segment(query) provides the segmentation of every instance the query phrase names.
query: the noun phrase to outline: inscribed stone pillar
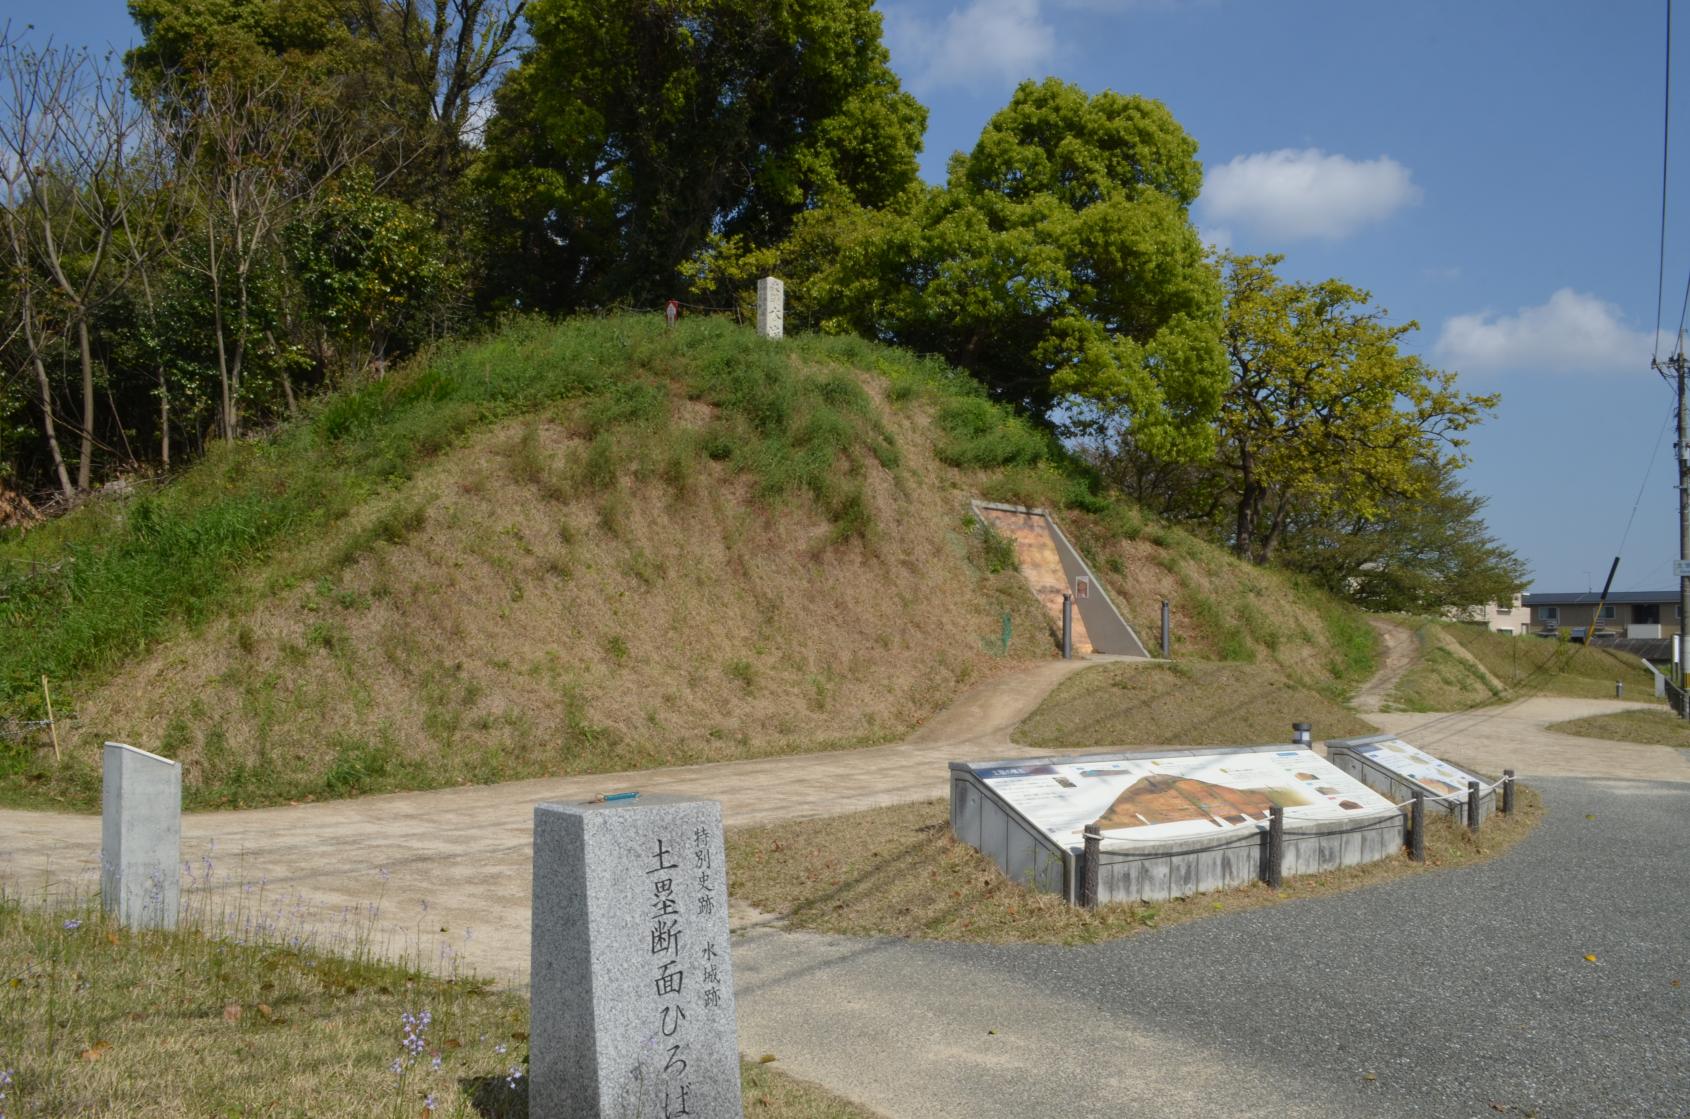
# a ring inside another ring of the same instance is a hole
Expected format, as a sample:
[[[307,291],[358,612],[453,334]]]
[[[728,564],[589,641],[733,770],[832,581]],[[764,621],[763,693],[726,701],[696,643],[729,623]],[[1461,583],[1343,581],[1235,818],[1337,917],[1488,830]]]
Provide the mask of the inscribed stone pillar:
[[[181,772],[179,763],[121,743],[107,742],[103,758],[101,886],[102,907],[125,926],[174,928],[177,922],[180,886]]]
[[[712,801],[642,793],[636,800],[574,804],[542,804],[535,809],[534,842],[529,1107],[534,1119],[741,1119],[742,1111],[720,804]]]
[[[771,339],[782,339],[784,331],[784,284],[779,278],[765,277],[757,281],[757,311],[756,328],[760,336]]]

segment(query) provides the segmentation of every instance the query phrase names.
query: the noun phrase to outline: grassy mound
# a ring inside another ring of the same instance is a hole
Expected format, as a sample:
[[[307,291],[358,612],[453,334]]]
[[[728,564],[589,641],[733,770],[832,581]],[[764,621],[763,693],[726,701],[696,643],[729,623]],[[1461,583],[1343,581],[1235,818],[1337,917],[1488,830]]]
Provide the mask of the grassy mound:
[[[7,1115],[170,1116],[199,1115],[422,1116],[426,1119],[515,1119],[527,1115],[527,1001],[474,980],[436,977],[390,964],[346,959],[273,944],[235,943],[190,931],[137,933],[102,922],[96,911],[47,911],[0,901],[0,1106]],[[742,1075],[747,1119],[870,1119],[869,1112],[764,1065],[743,1064]],[[430,1015],[417,1053],[406,1052],[402,1015]]]
[[[1142,518],[1129,506],[1099,496],[1095,480],[1046,436],[985,398],[971,379],[942,365],[852,339],[801,337],[775,347],[721,320],[696,320],[670,331],[651,315],[551,323],[521,321],[484,340],[449,346],[384,379],[323,399],[298,423],[216,452],[172,482],[106,498],[26,535],[0,535],[0,803],[94,808],[98,742],[118,738],[182,759],[189,806],[251,805],[409,788],[713,760],[878,742],[904,734],[982,675],[1055,653],[1050,627],[1006,555],[967,515],[970,496],[1044,505],[1057,512],[1127,616],[1149,637],[1162,596],[1174,597],[1177,653],[1274,664],[1336,691],[1370,667],[1372,634],[1354,611]],[[4,736],[5,726],[43,717],[40,676],[51,677],[68,760],[55,765],[42,733]],[[1014,636],[1005,651],[998,639],[1006,613]]]
[[[1391,697],[1393,703],[1414,711],[1452,711],[1539,694],[1588,698],[1613,698],[1615,681],[1623,683],[1625,698],[1654,703],[1653,678],[1636,657],[1596,645],[1591,646],[1535,637],[1498,634],[1475,625],[1425,620],[1417,631],[1422,651],[1422,661],[1409,671]],[[1465,652],[1483,671],[1453,650],[1452,645]]]
[[[1403,854],[1368,865],[1287,879],[1277,892],[1262,884],[1159,903],[1115,903],[1088,910],[1072,906],[1054,895],[1033,891],[1007,878],[992,861],[951,835],[946,802],[937,801],[875,809],[838,817],[735,830],[728,837],[730,890],[742,901],[779,916],[795,927],[843,934],[989,942],[1087,943],[1133,935],[1149,929],[1377,883],[1433,869],[1468,865],[1506,852],[1541,820],[1541,800],[1534,790],[1520,785],[1515,814],[1493,816],[1476,836],[1442,812],[1429,814],[1426,864],[1415,864]]]
[[[1450,635],[1448,626],[1426,621],[1415,630],[1418,658],[1392,690],[1387,700],[1392,708],[1416,712],[1443,712],[1464,710],[1512,697],[1505,686]]]
[[[1620,742],[1659,745],[1690,749],[1690,724],[1671,710],[1628,710],[1550,724],[1548,729],[1565,734]]]
[[[1293,722],[1310,722],[1318,739],[1374,734],[1378,729],[1320,693],[1292,682],[1268,666],[1177,661],[1169,663],[1111,664],[1089,669],[1064,681],[1014,733],[1016,742],[1053,751],[1161,745],[1172,746],[1237,745],[1289,741]]]

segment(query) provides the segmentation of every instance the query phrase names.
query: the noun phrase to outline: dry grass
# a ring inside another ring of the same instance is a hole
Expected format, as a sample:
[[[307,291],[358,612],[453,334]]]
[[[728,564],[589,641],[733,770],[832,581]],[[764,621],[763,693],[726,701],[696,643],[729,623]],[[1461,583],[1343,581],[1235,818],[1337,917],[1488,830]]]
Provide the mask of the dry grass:
[[[988,858],[952,837],[944,800],[882,808],[843,816],[731,831],[728,838],[730,889],[739,900],[782,917],[792,927],[847,934],[1002,943],[1079,944],[1130,936],[1148,929],[1386,882],[1404,876],[1476,863],[1507,851],[1535,827],[1543,812],[1536,792],[1521,785],[1514,816],[1494,816],[1476,837],[1442,813],[1430,814],[1426,865],[1413,864],[1406,855],[1326,874],[1291,878],[1277,892],[1261,884],[1162,903],[1109,904],[1089,911],[1010,881]]]
[[[189,933],[137,933],[104,923],[96,910],[48,910],[0,900],[0,1070],[12,1074],[0,1105],[6,1115],[161,1117],[212,1115],[459,1119],[526,1116],[527,1001],[471,980],[435,978],[388,964],[359,962],[266,944],[242,945]],[[741,1063],[747,1115],[753,1119],[872,1119],[871,1113],[765,1065]],[[401,1015],[427,1010],[432,1018],[420,1054],[406,1061]]]
[[[1566,734],[1621,742],[1660,745],[1690,749],[1690,724],[1670,710],[1628,710],[1551,724],[1548,729]]]
[[[1110,664],[1083,671],[1061,684],[1015,732],[1015,742],[1054,751],[1153,745],[1178,746],[1230,745],[1289,741],[1293,722],[1309,721],[1320,739],[1377,733],[1377,728],[1321,694],[1291,682],[1269,666],[1177,661],[1159,664]]]
[[[890,413],[889,426],[904,449],[902,470],[930,472],[925,484],[904,486],[893,473],[872,466],[864,489],[879,530],[869,542],[835,541],[827,518],[800,502],[773,514],[751,494],[752,483],[707,460],[680,493],[655,473],[644,478],[637,447],[611,485],[595,490],[570,482],[587,452],[563,422],[510,424],[450,454],[329,541],[294,554],[261,605],[166,644],[78,703],[70,766],[49,771],[67,805],[98,803],[93,761],[102,740],[124,740],[183,759],[188,804],[218,806],[721,760],[877,743],[905,734],[973,682],[1007,666],[1054,655],[1046,621],[1015,571],[992,571],[963,520],[967,490],[923,448],[914,411]],[[1007,610],[1015,635],[1005,658],[995,642]],[[404,531],[379,530],[385,511]]]

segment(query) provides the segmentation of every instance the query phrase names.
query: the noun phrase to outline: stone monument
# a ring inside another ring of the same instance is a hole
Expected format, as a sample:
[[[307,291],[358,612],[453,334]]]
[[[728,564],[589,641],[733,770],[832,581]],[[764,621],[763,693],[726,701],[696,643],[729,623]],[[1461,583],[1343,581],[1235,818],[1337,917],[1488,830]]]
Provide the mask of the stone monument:
[[[637,798],[576,804],[541,804],[535,809],[534,842],[529,1107],[534,1119],[741,1119],[742,1107],[720,804],[713,801],[644,793]]]
[[[770,276],[757,280],[757,308],[756,329],[760,336],[770,339],[782,339],[784,332],[784,284],[780,279]]]
[[[103,748],[101,895],[103,908],[125,926],[175,928],[177,921],[180,889],[181,771],[179,763],[124,744],[109,741]]]

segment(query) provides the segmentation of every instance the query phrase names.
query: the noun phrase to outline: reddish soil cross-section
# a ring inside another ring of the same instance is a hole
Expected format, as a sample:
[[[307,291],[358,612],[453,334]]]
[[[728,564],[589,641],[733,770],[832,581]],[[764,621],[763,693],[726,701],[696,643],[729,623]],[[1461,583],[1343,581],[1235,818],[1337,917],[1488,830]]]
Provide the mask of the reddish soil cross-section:
[[[1041,514],[1017,512],[989,507],[979,510],[993,529],[1014,542],[1019,568],[1060,634],[1062,624],[1062,595],[1069,590],[1066,575],[1048,519]],[[1072,638],[1074,654],[1088,657],[1095,651],[1088,636],[1080,611],[1076,606],[1072,618]]]

